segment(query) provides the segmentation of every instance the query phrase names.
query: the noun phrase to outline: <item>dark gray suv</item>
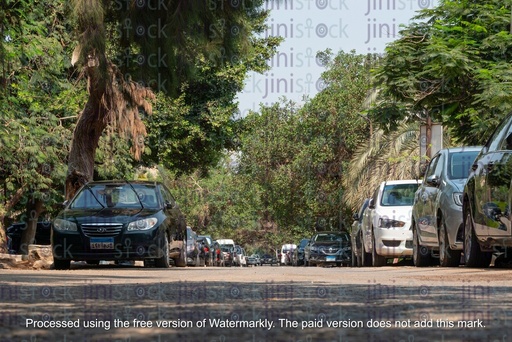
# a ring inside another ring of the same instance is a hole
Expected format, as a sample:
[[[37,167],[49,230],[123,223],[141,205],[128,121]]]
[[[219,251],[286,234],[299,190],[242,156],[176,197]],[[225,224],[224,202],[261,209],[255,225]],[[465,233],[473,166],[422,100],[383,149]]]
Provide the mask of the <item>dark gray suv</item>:
[[[413,258],[415,266],[428,266],[433,264],[435,260],[432,256],[439,254],[439,265],[445,267],[455,267],[459,265],[463,247],[464,233],[462,226],[463,221],[462,208],[462,193],[471,167],[476,157],[480,151],[482,147],[457,147],[440,150],[431,160],[426,170],[423,181],[415,195],[412,213],[413,245]]]

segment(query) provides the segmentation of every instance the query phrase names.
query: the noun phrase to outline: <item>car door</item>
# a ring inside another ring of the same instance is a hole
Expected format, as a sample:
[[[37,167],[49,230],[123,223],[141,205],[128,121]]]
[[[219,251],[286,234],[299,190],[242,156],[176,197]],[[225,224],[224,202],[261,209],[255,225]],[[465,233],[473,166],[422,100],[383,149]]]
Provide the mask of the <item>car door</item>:
[[[478,158],[472,166],[474,191],[473,196],[474,226],[475,232],[477,237],[482,240],[488,237],[491,231],[495,235],[499,230],[510,233],[510,224],[504,229],[501,219],[504,211],[507,211],[508,193],[511,178],[506,176],[512,144],[508,144],[507,141],[512,139],[510,129],[510,120],[504,120],[483,148]]]
[[[486,225],[488,237],[499,237],[512,236],[511,232],[510,211],[510,202],[509,198],[512,175],[512,124],[505,128],[505,133],[499,137],[500,141],[495,151],[490,153],[487,165],[486,184],[488,188],[484,211],[486,218]]]
[[[415,195],[415,215],[417,232],[420,244],[425,245],[437,246],[438,238],[437,239],[436,210],[436,205],[435,205],[439,190],[439,183],[444,163],[444,153],[438,153],[431,160],[425,174],[424,180]]]

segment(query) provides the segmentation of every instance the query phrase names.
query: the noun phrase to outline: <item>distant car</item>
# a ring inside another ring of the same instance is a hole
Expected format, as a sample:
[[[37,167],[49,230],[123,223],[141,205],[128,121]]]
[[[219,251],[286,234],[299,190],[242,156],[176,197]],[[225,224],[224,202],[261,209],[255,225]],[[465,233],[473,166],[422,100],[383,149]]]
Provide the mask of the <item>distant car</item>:
[[[389,258],[408,258],[412,257],[413,250],[412,246],[413,238],[411,227],[411,223],[412,207],[415,194],[421,181],[411,179],[409,180],[390,180],[382,182],[375,190],[366,210],[364,212],[363,219],[361,223],[362,239],[362,262],[363,266],[370,265],[377,267],[386,265]]]
[[[253,254],[247,257],[247,265],[250,266],[256,266],[260,265],[260,256],[257,254]]]
[[[163,184],[156,182],[132,181],[103,181],[86,183],[52,222],[52,235],[51,240],[55,269],[70,269],[70,261],[85,261],[95,265],[101,260],[109,261],[143,260],[145,266],[150,265],[165,268],[170,267],[170,258],[175,258],[175,264],[181,265],[185,263],[184,247],[174,252],[172,248],[173,242],[179,242],[182,247],[186,242],[186,225],[184,217],[170,192]]]
[[[205,266],[205,256],[204,249],[202,249],[198,241],[198,237],[195,231],[191,227],[187,227],[187,238],[186,242],[187,258],[187,265],[192,266]]]
[[[352,249],[351,266],[354,267],[358,267],[363,266],[362,253],[363,253],[362,242],[363,241],[362,234],[361,226],[364,215],[364,212],[367,208],[371,198],[366,198],[361,205],[358,211],[353,216],[354,221],[352,225],[350,234],[351,238],[351,251]],[[367,258],[366,260],[367,262],[372,261]],[[369,264],[364,266],[370,266]]]
[[[213,245],[213,239],[208,235],[198,235],[197,240],[199,247],[201,251],[205,256],[205,265],[208,266],[212,266],[214,265],[215,255],[215,251]]]
[[[412,212],[413,246],[413,258],[415,266],[427,266],[438,263],[444,267],[459,267],[463,245],[464,235],[463,226],[462,203],[463,190],[471,167],[482,146],[478,147],[459,147],[442,149],[433,156],[426,170],[423,181],[416,192]],[[439,255],[438,259],[433,257]]]
[[[270,254],[265,254],[261,257],[260,261],[260,265],[270,265],[272,266],[276,264],[277,266],[278,262],[276,258],[276,257]]]
[[[6,228],[6,232],[8,253],[13,254],[19,254],[21,251],[21,237],[22,233],[26,228],[26,223],[23,222],[19,223],[15,223]],[[51,245],[51,222],[47,221],[37,222],[35,237],[31,244],[46,245]]]
[[[306,266],[313,266],[317,265],[321,266],[330,265],[334,265],[338,266],[350,264],[351,256],[350,235],[346,232],[329,231],[325,231],[314,234],[305,248],[305,262]]]
[[[308,243],[310,239],[301,239],[301,240],[294,251],[292,255],[292,266],[297,266],[304,265],[304,249]]]
[[[283,244],[281,248],[279,255],[280,255],[280,260],[279,258],[280,265],[292,265],[292,255],[297,248],[297,245],[293,244]]]
[[[512,241],[512,196],[512,112],[499,124],[472,164],[470,173],[464,188],[463,195],[464,258],[466,267],[489,267],[493,254],[496,254],[495,266],[504,260],[511,261]]]
[[[235,249],[234,251],[235,245],[234,240],[230,239],[218,239],[217,242],[219,243],[220,249],[221,254],[222,266],[226,266],[229,267],[234,265],[235,261],[234,259],[235,255]]]
[[[233,265],[235,266],[246,267],[247,263],[245,251],[240,245],[235,245],[234,249],[233,250]]]

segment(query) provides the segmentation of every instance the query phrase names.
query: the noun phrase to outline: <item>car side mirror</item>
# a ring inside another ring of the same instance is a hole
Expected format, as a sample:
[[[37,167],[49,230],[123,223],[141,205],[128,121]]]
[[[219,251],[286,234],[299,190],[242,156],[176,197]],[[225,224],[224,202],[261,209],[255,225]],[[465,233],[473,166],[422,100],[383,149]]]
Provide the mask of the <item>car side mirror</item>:
[[[353,220],[358,221],[359,220],[359,216],[358,213],[354,213],[352,217],[353,217]]]
[[[172,209],[174,208],[173,204],[168,201],[165,201],[165,209]]]
[[[371,199],[370,200],[368,206],[368,208],[373,209],[375,209],[375,206],[373,198]]]
[[[66,200],[61,204],[63,208],[67,207],[68,203],[69,205],[69,200]]]
[[[439,178],[435,175],[433,175],[426,178],[426,183],[431,186],[437,187],[439,184]]]

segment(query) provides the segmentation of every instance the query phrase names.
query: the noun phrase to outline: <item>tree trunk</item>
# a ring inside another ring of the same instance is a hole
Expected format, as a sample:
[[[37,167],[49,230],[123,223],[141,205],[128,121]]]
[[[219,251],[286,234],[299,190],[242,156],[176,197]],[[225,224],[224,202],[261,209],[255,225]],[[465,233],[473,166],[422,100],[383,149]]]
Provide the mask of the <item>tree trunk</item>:
[[[106,83],[109,78],[106,74],[111,71],[105,66],[100,68],[96,65],[87,68],[87,72],[89,88],[89,97],[84,109],[79,118],[73,134],[73,138],[69,155],[68,164],[68,170],[65,185],[65,199],[70,200],[76,193],[81,186],[88,182],[93,180],[94,166],[95,156],[101,135],[108,123],[106,117],[105,99]],[[101,63],[106,63],[106,58],[101,58]]]
[[[44,209],[43,203],[41,199],[32,199],[27,202],[26,210],[28,217],[26,223],[25,229],[23,229],[21,234],[20,249],[20,254],[24,255],[28,255],[28,246],[33,243],[35,238],[37,227],[38,218]]]

